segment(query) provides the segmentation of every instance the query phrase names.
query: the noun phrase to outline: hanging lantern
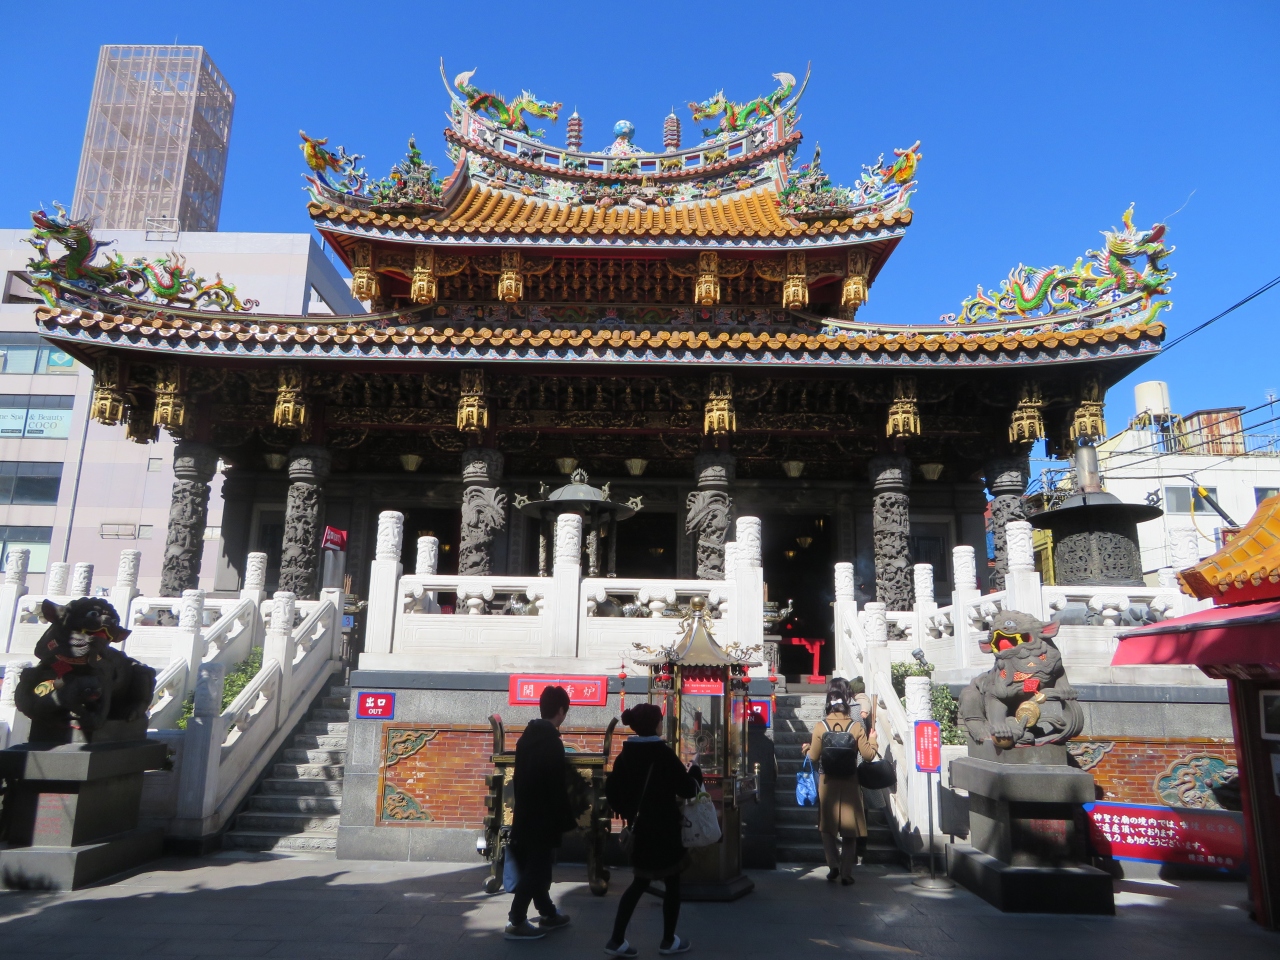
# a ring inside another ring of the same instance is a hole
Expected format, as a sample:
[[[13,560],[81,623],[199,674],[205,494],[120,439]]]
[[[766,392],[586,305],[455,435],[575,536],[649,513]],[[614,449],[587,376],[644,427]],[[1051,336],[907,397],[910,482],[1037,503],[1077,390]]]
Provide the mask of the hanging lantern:
[[[889,409],[886,430],[886,436],[893,438],[902,438],[921,434],[921,423],[917,399],[916,381],[914,377],[896,377],[894,381],[894,400]]]
[[[1033,442],[1045,436],[1045,428],[1041,410],[1044,404],[1038,383],[1028,381],[1021,385],[1020,398],[1011,416],[1009,431],[1009,442]]]

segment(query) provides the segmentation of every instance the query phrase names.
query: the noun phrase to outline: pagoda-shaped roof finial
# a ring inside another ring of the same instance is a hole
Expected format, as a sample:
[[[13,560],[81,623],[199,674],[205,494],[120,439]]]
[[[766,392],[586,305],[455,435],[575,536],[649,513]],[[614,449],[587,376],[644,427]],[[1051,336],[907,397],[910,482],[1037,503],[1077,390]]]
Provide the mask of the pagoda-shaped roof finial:
[[[681,123],[673,108],[664,121],[663,130],[663,142],[666,152],[673,152],[681,147]]]
[[[567,122],[566,145],[567,149],[576,151],[580,151],[582,147],[583,122],[576,109]]]

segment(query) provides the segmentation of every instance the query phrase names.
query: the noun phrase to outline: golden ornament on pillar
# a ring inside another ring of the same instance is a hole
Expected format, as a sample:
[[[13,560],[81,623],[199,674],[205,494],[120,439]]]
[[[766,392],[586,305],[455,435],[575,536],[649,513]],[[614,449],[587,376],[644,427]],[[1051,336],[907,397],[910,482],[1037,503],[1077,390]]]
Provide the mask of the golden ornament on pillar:
[[[457,430],[466,433],[481,433],[489,427],[489,413],[485,393],[485,384],[483,370],[463,370],[460,377],[460,396],[457,408]]]
[[[428,248],[423,248],[415,251],[415,262],[411,280],[410,298],[414,303],[423,304],[433,304],[438,298],[438,281],[435,272],[434,251]]]
[[[1022,385],[1018,403],[1012,413],[1009,431],[1010,442],[1032,442],[1045,436],[1045,428],[1041,410],[1044,404],[1038,383],[1027,382]]]
[[[154,413],[152,409],[131,405],[127,411],[126,430],[127,439],[134,443],[145,444],[156,441],[158,437],[158,427],[154,421]]]
[[[786,254],[786,274],[783,285],[782,300],[784,309],[804,309],[809,304],[808,279],[804,251],[791,251]]]
[[[501,272],[499,278],[497,294],[498,300],[510,303],[519,302],[523,297],[523,282],[521,272],[521,255],[519,251],[502,251],[501,256]]]
[[[850,251],[847,258],[845,277],[842,283],[841,296],[841,310],[845,319],[853,319],[859,307],[867,301],[868,296],[871,259],[868,253],[861,251]]]
[[[187,411],[185,399],[183,395],[182,370],[178,364],[162,363],[157,366],[155,388],[155,404],[151,422],[157,427],[163,426],[176,436],[180,434],[186,423]]]
[[[921,434],[921,422],[917,398],[916,382],[914,377],[895,377],[894,382],[894,390],[895,398],[889,409],[886,430],[886,436],[893,438],[902,438]]]
[[[732,376],[726,375],[712,375],[708,396],[704,409],[704,435],[721,435],[736,432],[736,417],[732,400]]]
[[[300,367],[286,366],[278,370],[277,393],[273,417],[274,424],[278,427],[289,429],[300,429],[304,427],[308,418],[307,404],[305,397],[305,375]]]
[[[122,422],[125,418],[124,369],[119,359],[112,357],[103,357],[99,361],[94,373],[94,384],[89,417],[105,425],[116,425]]]
[[[720,290],[718,257],[716,252],[700,252],[698,262],[698,272],[695,284],[694,300],[697,305],[706,306],[714,306],[720,302]]]
[[[373,301],[381,296],[380,284],[374,268],[374,252],[370,243],[358,242],[352,248],[352,277],[351,290],[352,296],[361,301]]]
[[[1069,434],[1069,438],[1072,443],[1082,438],[1097,439],[1106,436],[1106,428],[1103,414],[1104,404],[1104,393],[1096,376],[1089,376],[1080,385],[1080,401],[1074,412]]]

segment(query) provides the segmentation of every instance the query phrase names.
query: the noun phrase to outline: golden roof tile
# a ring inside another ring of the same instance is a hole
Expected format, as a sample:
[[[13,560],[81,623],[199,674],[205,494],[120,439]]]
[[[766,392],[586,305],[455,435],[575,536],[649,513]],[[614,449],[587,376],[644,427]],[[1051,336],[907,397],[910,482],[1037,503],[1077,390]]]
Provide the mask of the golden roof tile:
[[[1245,527],[1214,554],[1178,574],[1183,590],[1200,599],[1212,598],[1221,602],[1253,601],[1280,598],[1280,495],[1263,501]]]

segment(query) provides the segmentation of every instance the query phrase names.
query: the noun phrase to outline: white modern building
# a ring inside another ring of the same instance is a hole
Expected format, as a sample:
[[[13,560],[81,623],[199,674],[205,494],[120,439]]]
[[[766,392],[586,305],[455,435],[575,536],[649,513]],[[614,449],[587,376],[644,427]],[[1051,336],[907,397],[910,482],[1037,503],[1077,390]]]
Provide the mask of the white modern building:
[[[31,547],[31,587],[39,591],[49,561],[93,562],[102,586],[111,582],[121,549],[132,548],[142,551],[139,587],[144,593],[157,594],[173,481],[173,439],[163,432],[154,444],[128,442],[123,430],[91,422],[87,416],[93,373],[38,337],[32,319],[34,306],[41,301],[25,282],[24,268],[32,252],[25,229],[0,230],[0,277],[4,278],[0,314],[0,558],[11,544]],[[212,279],[216,273],[236,285],[239,296],[259,301],[254,312],[315,315],[362,313],[363,306],[350,297],[346,280],[309,234],[288,234],[134,231],[96,231],[95,236],[129,259],[140,256],[150,259],[181,257],[199,275]],[[213,480],[200,586],[213,591],[221,560],[221,471]]]
[[[1165,510],[1164,517],[1138,525],[1143,568],[1151,579],[1160,567],[1183,568],[1214,552],[1222,543],[1223,529],[1245,524],[1261,501],[1280,492],[1280,433],[1269,405],[1249,412],[1244,406],[1198,411],[1181,416],[1172,412],[1166,383],[1152,380],[1135,387],[1138,415],[1128,427],[1098,446],[1105,489],[1127,503],[1154,502]],[[1201,486],[1233,522],[1229,525],[1197,491]]]

